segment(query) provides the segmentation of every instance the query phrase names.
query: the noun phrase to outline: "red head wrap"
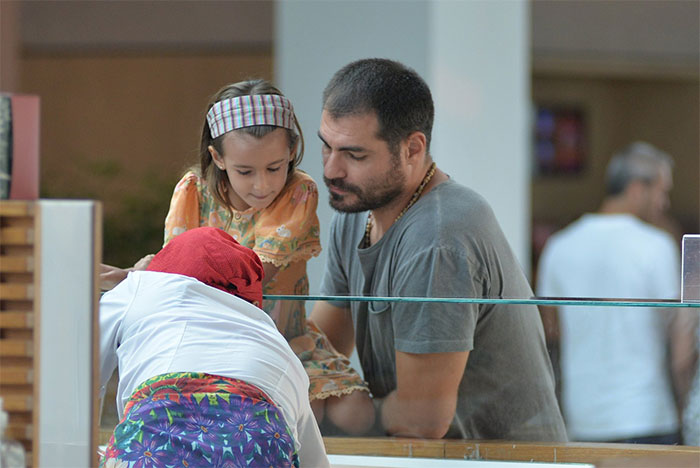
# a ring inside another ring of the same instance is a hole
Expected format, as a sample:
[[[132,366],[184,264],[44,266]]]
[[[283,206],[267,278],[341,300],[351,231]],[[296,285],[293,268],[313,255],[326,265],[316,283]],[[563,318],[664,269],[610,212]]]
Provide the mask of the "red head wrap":
[[[262,281],[264,274],[262,263],[254,251],[241,245],[223,230],[211,227],[201,227],[186,231],[173,239],[159,252],[154,257],[146,270],[151,271],[180,274],[194,278],[206,284],[242,298],[260,307],[262,303]]]

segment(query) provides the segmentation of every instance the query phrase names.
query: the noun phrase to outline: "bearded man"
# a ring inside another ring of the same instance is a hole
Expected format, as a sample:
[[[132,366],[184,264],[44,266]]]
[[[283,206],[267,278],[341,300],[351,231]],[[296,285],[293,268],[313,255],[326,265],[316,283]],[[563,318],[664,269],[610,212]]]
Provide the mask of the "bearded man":
[[[321,287],[322,294],[336,296],[349,295],[482,298],[531,298],[532,291],[487,202],[476,193],[456,183],[435,165],[429,152],[434,110],[430,89],[418,74],[400,63],[383,59],[365,59],[348,64],[334,75],[324,92],[319,136],[323,144],[324,180],[330,191],[330,204],[338,212],[332,220],[327,268]],[[533,305],[510,305],[501,303],[375,302],[331,302],[317,302],[311,316],[340,352],[350,355],[355,345],[378,411],[381,430],[390,435],[411,437],[566,441],[566,433],[554,391],[554,382],[538,309]]]

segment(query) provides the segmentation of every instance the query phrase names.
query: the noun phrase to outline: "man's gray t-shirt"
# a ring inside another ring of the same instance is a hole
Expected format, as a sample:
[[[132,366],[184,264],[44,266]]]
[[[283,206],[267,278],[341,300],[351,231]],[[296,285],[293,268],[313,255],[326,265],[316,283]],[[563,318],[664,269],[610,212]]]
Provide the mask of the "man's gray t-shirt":
[[[414,353],[470,352],[464,375],[460,384],[456,414],[446,438],[566,441],[566,433],[555,395],[551,364],[547,355],[541,321],[537,307],[532,305],[396,302],[333,302],[335,306],[351,308],[358,354],[373,396],[381,399],[396,388],[395,351]],[[332,221],[326,273],[320,290],[325,295],[357,295],[414,297],[530,298],[532,291],[490,208],[484,198],[449,179],[427,193],[370,248],[359,248],[365,232],[367,213],[336,214]]]

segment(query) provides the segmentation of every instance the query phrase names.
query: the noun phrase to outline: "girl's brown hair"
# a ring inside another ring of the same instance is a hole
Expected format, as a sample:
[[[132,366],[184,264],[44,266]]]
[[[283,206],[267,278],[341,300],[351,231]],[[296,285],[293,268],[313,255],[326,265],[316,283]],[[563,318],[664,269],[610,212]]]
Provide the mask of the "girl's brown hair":
[[[212,138],[207,120],[205,117],[201,136],[199,174],[205,180],[209,190],[215,200],[227,210],[232,218],[233,212],[233,207],[227,195],[228,181],[225,171],[218,168],[214,163],[208,149],[211,145],[218,153],[223,155],[222,141],[226,134],[222,134],[216,138]],[[205,116],[215,103],[222,100],[248,95],[257,95],[272,94],[284,96],[279,90],[266,80],[257,79],[228,84],[219,90],[211,99],[205,111]],[[293,114],[295,130],[286,129],[289,139],[289,146],[290,150],[297,146],[296,154],[289,164],[287,178],[287,182],[302,160],[304,152],[304,138],[297,117]],[[280,127],[268,125],[258,125],[233,130],[237,132],[243,132],[258,138],[262,138]]]

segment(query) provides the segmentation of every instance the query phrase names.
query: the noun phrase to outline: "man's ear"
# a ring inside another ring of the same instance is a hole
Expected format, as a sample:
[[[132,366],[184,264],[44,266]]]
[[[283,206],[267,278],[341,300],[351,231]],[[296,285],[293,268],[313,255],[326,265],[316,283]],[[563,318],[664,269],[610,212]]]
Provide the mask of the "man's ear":
[[[638,200],[642,198],[648,187],[648,184],[641,180],[631,180],[628,184],[624,191],[623,190],[623,195],[629,200]]]
[[[410,134],[406,139],[407,157],[407,161],[412,164],[422,164],[426,155],[427,145],[427,140],[425,136],[422,132],[417,131]]]
[[[649,194],[649,185],[647,182],[640,180],[632,180],[627,186],[620,196],[626,205],[628,210],[633,214],[643,219],[650,203]]]

